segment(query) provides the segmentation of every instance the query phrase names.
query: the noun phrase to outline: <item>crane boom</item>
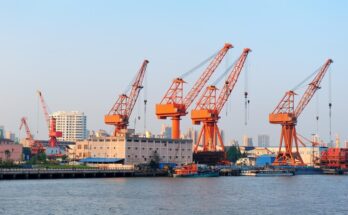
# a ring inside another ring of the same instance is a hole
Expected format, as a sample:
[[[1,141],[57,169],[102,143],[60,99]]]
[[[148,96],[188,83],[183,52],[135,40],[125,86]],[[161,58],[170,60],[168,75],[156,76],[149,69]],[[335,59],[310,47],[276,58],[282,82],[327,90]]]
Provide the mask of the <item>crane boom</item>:
[[[172,138],[176,139],[180,138],[180,124],[181,116],[186,116],[187,110],[192,103],[199,94],[204,86],[210,78],[230,48],[234,47],[230,44],[226,43],[223,48],[219,51],[213,60],[205,70],[185,97],[183,95],[183,85],[185,82],[182,78],[178,78],[174,79],[172,84],[169,89],[164,96],[160,103],[156,105],[156,114],[159,119],[165,119],[170,116],[172,120]]]
[[[147,65],[149,62],[148,60],[144,60],[144,61],[139,71],[135,81],[132,86],[132,89],[129,98],[129,100],[127,108],[127,113],[126,113],[128,117],[131,115],[132,111],[133,110],[138,97],[141,89],[143,88],[142,83],[143,82],[147,66]]]
[[[24,117],[21,118],[21,123],[19,129],[20,130],[21,130],[23,126],[24,126],[24,127],[26,131],[26,139],[30,140],[28,141],[33,141],[33,137],[30,130],[28,125],[27,122],[26,118]]]
[[[121,94],[107,115],[105,116],[104,121],[107,124],[114,125],[115,127],[114,136],[122,130],[127,128],[129,122],[129,118],[133,110],[139,95],[141,89],[143,88],[142,83],[143,82],[147,66],[149,62],[148,60],[144,60],[141,67],[138,72],[136,77],[133,82],[131,91],[129,95],[123,94]]]
[[[44,114],[47,125],[48,129],[49,128],[50,122],[50,120],[47,106],[42,94],[41,91],[38,90],[37,92],[39,96],[41,104]]]
[[[234,47],[230,44],[226,44],[223,48],[209,65],[200,77],[195,83],[194,85],[184,98],[184,104],[186,108],[186,109],[192,104],[194,100],[199,94],[204,86],[210,78],[230,48]]]
[[[307,89],[299,102],[295,111],[295,117],[299,117],[299,116],[305,108],[312,98],[316,91],[320,88],[320,84],[328,69],[330,65],[333,61],[332,59],[328,59],[322,67],[314,79],[309,85]]]
[[[229,97],[232,92],[240,74],[242,70],[247,57],[251,49],[247,48],[245,48],[242,53],[232,71],[227,79],[223,88],[218,97],[216,107],[218,115],[220,113]]]

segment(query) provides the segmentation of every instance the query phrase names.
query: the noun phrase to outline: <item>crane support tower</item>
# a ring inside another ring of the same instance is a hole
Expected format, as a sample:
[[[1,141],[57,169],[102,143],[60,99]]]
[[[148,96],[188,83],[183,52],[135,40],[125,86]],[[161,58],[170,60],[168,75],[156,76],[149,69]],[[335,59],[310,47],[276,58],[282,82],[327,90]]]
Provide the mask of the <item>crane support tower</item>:
[[[184,98],[183,93],[183,84],[186,83],[181,77],[177,78],[173,80],[172,84],[168,90],[160,103],[156,105],[156,114],[159,119],[165,119],[168,117],[170,117],[172,121],[172,139],[180,139],[180,121],[182,116],[186,116],[188,109],[212,75],[221,62],[224,57],[230,48],[233,48],[232,44],[226,43],[222,49],[218,53],[190,90]]]
[[[37,141],[35,141],[32,135],[27,122],[27,119],[24,117],[21,118],[21,123],[19,129],[20,131],[24,126],[26,133],[26,141],[28,141],[30,149],[31,149],[31,153],[32,155],[36,155],[45,151],[43,145]]]
[[[49,141],[49,147],[56,147],[58,146],[57,137],[62,137],[62,132],[58,131],[56,131],[56,120],[54,117],[50,117],[49,115],[47,106],[41,91],[37,91],[38,95],[40,99],[41,104],[44,114],[48,129]]]
[[[113,136],[124,133],[128,126],[130,116],[135,105],[141,89],[143,88],[142,84],[145,74],[147,66],[149,62],[148,60],[144,60],[140,69],[138,72],[136,77],[132,85],[131,91],[129,95],[125,94],[120,94],[116,102],[113,106],[109,112],[104,118],[104,122],[109,125],[114,125],[115,127],[113,134]]]
[[[220,117],[219,115],[233,90],[237,82],[239,76],[243,68],[244,64],[251,49],[245,48],[233,67],[229,75],[226,80],[223,88],[218,97],[217,96],[217,87],[212,85],[207,87],[201,98],[199,100],[195,109],[191,111],[191,115],[192,123],[196,125],[203,123],[203,125],[199,134],[197,141],[194,146],[194,152],[213,152],[220,151],[224,152],[224,146],[220,131],[217,124]]]
[[[298,148],[298,142],[301,142],[297,133],[296,130],[297,119],[311,100],[317,90],[320,89],[320,84],[328,69],[330,65],[333,61],[329,58],[325,63],[320,69],[312,81],[307,88],[296,108],[294,102],[295,104],[294,98],[296,94],[293,90],[287,91],[277,106],[271,114],[269,114],[269,122],[272,124],[280,124],[282,128],[281,132],[279,150],[273,165],[284,165],[303,166],[305,165],[299,153]],[[282,148],[284,142],[284,151]],[[293,146],[295,146],[295,151],[293,150]]]

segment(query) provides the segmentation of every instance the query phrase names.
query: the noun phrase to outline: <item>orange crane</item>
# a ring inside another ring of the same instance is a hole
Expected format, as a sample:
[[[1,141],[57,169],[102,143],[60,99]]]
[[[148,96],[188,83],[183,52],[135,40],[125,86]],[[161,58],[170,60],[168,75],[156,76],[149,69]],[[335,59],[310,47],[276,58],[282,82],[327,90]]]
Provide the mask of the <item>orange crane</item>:
[[[208,86],[198,102],[196,108],[191,111],[191,115],[192,123],[196,125],[203,123],[200,133],[194,147],[194,152],[197,153],[198,151],[209,152],[220,151],[224,151],[224,146],[220,131],[217,125],[218,121],[221,117],[219,115],[233,90],[237,82],[239,76],[243,68],[245,62],[248,55],[251,51],[249,48],[245,48],[240,56],[234,65],[232,70],[226,80],[224,86],[217,99],[217,89],[215,85]],[[218,149],[218,142],[220,147]],[[198,147],[201,145],[201,148]]]
[[[121,134],[123,130],[128,128],[127,127],[129,123],[129,119],[133,109],[135,105],[141,89],[143,88],[142,84],[145,74],[147,66],[149,62],[148,60],[144,60],[140,69],[138,72],[136,77],[132,85],[132,87],[131,91],[129,95],[123,94],[121,94],[107,115],[105,115],[104,120],[105,123],[110,125],[114,125],[115,129],[112,136],[116,136],[117,134]]]
[[[219,51],[213,60],[199,78],[196,82],[192,88],[187,94],[184,99],[183,92],[183,83],[187,83],[180,77],[173,80],[172,84],[168,90],[160,103],[156,105],[156,114],[159,119],[166,119],[167,117],[171,117],[172,123],[172,139],[180,139],[180,121],[182,116],[186,116],[187,110],[192,103],[199,94],[222,60],[230,48],[234,47],[230,44],[226,43],[223,48]]]
[[[320,88],[320,84],[328,69],[330,65],[333,61],[329,58],[321,68],[320,68],[315,77],[309,85],[295,109],[294,98],[296,94],[293,90],[286,92],[284,96],[273,112],[269,116],[269,122],[272,124],[280,124],[282,127],[280,139],[280,143],[278,153],[275,160],[273,164],[276,165],[294,165],[303,166],[305,165],[299,153],[298,148],[298,142],[302,143],[297,134],[296,129],[297,120],[300,115],[303,111],[314,95],[316,91]],[[283,141],[284,145],[285,151],[282,151]],[[295,151],[293,151],[293,144],[295,147]]]
[[[42,94],[40,91],[37,91],[38,95],[40,99],[42,108],[44,113],[45,119],[47,123],[48,128],[49,140],[49,147],[57,147],[57,137],[62,137],[62,132],[58,131],[56,131],[56,120],[54,117],[50,117],[48,111],[48,109]]]
[[[27,119],[24,117],[21,118],[21,123],[19,129],[20,131],[24,125],[26,132],[26,139],[29,143],[29,147],[30,145],[32,155],[36,155],[45,151],[42,144],[37,141],[35,141],[30,131],[29,127],[27,123]]]

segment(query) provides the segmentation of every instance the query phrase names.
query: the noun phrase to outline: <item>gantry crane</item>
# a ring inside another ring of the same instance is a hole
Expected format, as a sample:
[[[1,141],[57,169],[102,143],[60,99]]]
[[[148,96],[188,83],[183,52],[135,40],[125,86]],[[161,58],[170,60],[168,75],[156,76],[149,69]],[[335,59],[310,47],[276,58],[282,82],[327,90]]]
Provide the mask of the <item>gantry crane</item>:
[[[27,119],[24,117],[21,118],[21,123],[19,129],[20,131],[24,125],[26,132],[26,141],[28,141],[29,145],[29,146],[31,149],[31,153],[32,155],[36,155],[45,151],[43,145],[37,141],[35,141],[30,131],[29,127],[27,123]]]
[[[37,91],[39,97],[41,102],[41,104],[44,114],[48,129],[49,139],[49,147],[57,147],[57,137],[62,137],[62,132],[58,131],[56,131],[56,120],[54,117],[50,117],[48,111],[48,109],[42,94],[41,91]]]
[[[245,62],[248,55],[251,50],[249,48],[245,48],[240,56],[234,65],[230,73],[225,82],[224,86],[217,99],[217,89],[215,85],[208,86],[202,96],[199,100],[195,109],[191,111],[191,115],[192,123],[196,125],[203,123],[203,127],[202,127],[197,140],[194,147],[194,152],[196,153],[199,151],[207,152],[224,151],[224,146],[220,131],[217,124],[220,117],[219,115],[233,90],[237,82],[239,76],[243,68]]]
[[[276,165],[297,165],[301,166],[305,165],[299,153],[298,148],[298,142],[301,142],[297,134],[296,129],[297,120],[300,115],[303,111],[312,98],[316,91],[320,88],[320,84],[328,69],[330,65],[333,61],[329,58],[325,63],[319,70],[315,77],[309,85],[295,109],[294,98],[296,94],[293,90],[286,92],[284,96],[273,112],[269,116],[269,122],[273,124],[280,124],[282,127],[280,139],[280,143],[278,153],[275,160],[273,164]],[[295,146],[295,151],[293,151],[293,146]],[[284,143],[284,152],[283,149],[283,141]]]
[[[192,88],[184,98],[183,95],[183,84],[186,82],[180,77],[173,80],[172,84],[160,103],[156,105],[156,114],[159,119],[166,119],[167,117],[171,117],[172,123],[172,139],[180,139],[180,121],[182,116],[186,116],[187,110],[192,103],[199,94],[218,66],[230,48],[234,47],[230,44],[226,43],[223,48],[219,51],[213,60],[199,78],[196,82]]]
[[[104,120],[105,123],[110,125],[114,125],[115,129],[112,136],[116,136],[117,134],[121,134],[127,127],[129,123],[129,119],[133,109],[135,105],[141,89],[143,88],[142,84],[145,74],[147,66],[149,62],[148,60],[144,60],[140,69],[138,72],[136,77],[133,83],[132,82],[132,87],[131,91],[129,95],[123,94],[121,94],[107,115],[105,115]]]

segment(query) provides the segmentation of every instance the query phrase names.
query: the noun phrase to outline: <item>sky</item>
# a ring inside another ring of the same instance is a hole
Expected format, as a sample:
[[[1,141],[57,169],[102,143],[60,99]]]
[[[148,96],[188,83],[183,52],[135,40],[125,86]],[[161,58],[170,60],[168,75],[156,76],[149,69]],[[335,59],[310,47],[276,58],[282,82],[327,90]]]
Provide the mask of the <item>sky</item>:
[[[124,91],[135,75],[144,59],[150,60],[144,84],[145,88],[140,95],[131,117],[130,127],[134,127],[134,118],[141,117],[135,124],[137,132],[144,131],[144,97],[148,100],[146,119],[146,127],[154,134],[159,133],[162,123],[170,124],[170,120],[157,120],[154,111],[155,104],[159,103],[174,78],[184,73],[223,47],[226,42],[233,44],[234,48],[230,50],[210,81],[211,84],[241,53],[243,49],[247,47],[252,49],[245,68],[221,115],[219,127],[224,130],[226,141],[233,139],[241,140],[244,133],[253,138],[256,144],[257,134],[269,134],[271,138],[271,145],[278,145],[281,126],[269,124],[267,115],[272,112],[286,91],[291,89],[323,64],[330,57],[335,62],[330,66],[332,101],[332,126],[333,136],[338,133],[342,141],[348,139],[346,124],[348,116],[344,111],[348,109],[346,90],[348,62],[346,58],[348,31],[348,1],[333,0],[283,1],[278,0],[270,1],[233,1],[229,0],[207,1],[186,1],[182,0],[174,1],[90,1],[86,0],[34,1],[0,1],[0,124],[19,135],[20,117],[27,116],[32,132],[40,139],[47,138],[47,130],[41,108],[38,103],[36,91],[41,90],[51,111],[83,111],[87,116],[87,126],[89,130],[104,129],[111,132],[113,128],[104,124],[103,117],[110,109],[120,93]],[[329,74],[322,81],[322,86],[298,120],[297,131],[307,137],[317,132],[315,116],[319,114],[318,133],[325,141],[329,141],[329,116],[328,112],[329,92]],[[248,126],[244,126],[244,92],[246,88],[249,93],[250,105]],[[187,92],[204,69],[204,68],[186,78],[185,92]],[[182,118],[182,132],[192,126],[189,116]],[[298,102],[303,89],[296,98]]]

